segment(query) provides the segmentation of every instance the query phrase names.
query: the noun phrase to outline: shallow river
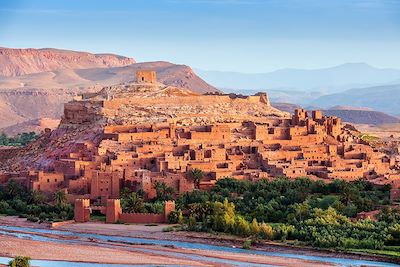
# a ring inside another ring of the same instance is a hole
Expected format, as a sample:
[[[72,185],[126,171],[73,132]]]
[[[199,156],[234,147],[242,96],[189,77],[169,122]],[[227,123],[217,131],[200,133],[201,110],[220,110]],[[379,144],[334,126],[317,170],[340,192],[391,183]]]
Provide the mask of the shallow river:
[[[117,236],[112,236],[96,234],[88,234],[65,231],[46,229],[41,229],[7,226],[0,226],[0,234],[8,235],[24,239],[29,239],[37,241],[53,242],[58,243],[77,243],[84,244],[86,241],[78,240],[66,240],[54,238],[46,236],[42,236],[39,234],[50,234],[75,237],[95,239],[108,242],[159,245],[168,245],[183,248],[215,251],[226,252],[272,256],[310,260],[318,262],[332,263],[338,266],[372,266],[389,267],[400,266],[396,264],[383,262],[362,260],[325,256],[317,256],[302,254],[275,252],[271,252],[256,250],[248,250],[237,248],[222,246],[210,245],[192,242],[173,241]],[[216,263],[227,264],[235,266],[255,266],[270,267],[273,265],[261,264],[249,264],[232,260],[221,259],[210,256],[203,256],[187,254],[177,252],[159,251],[158,249],[157,253],[173,257],[187,258],[187,259],[211,261]],[[32,266],[51,267],[62,267],[66,266],[89,267],[112,267],[139,266],[137,265],[105,264],[87,263],[82,263],[63,261],[37,260],[32,260]],[[133,251],[154,252],[156,250],[139,248],[129,248]],[[0,264],[7,264],[10,259],[5,257],[0,257]],[[24,233],[12,232],[14,231],[20,231]],[[106,247],[112,245],[101,245]]]

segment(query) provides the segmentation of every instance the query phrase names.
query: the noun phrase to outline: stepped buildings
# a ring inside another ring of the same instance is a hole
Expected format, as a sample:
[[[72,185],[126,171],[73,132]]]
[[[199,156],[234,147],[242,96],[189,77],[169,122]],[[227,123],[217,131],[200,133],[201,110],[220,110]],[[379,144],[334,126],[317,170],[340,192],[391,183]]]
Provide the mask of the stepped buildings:
[[[14,155],[0,155],[15,170],[5,170],[0,176],[0,183],[15,179],[27,184],[29,188],[50,193],[61,189],[66,190],[71,201],[77,198],[88,198],[105,202],[110,198],[118,198],[123,187],[144,191],[147,198],[155,197],[155,183],[164,183],[180,193],[193,190],[197,186],[204,189],[212,187],[218,179],[229,177],[252,180],[285,176],[292,178],[305,176],[326,181],[337,179],[353,180],[363,178],[378,183],[396,183],[399,177],[399,162],[385,154],[379,153],[352,133],[350,128],[344,127],[340,118],[325,116],[319,111],[310,112],[298,108],[293,115],[273,109],[265,92],[250,96],[216,94],[200,95],[186,89],[158,84],[154,72],[139,71],[135,83],[107,87],[95,94],[82,95],[71,102],[65,104],[64,115],[58,129],[41,137],[36,143]],[[195,168],[203,171],[203,176],[197,184],[190,174]],[[23,169],[24,164],[29,168]]]

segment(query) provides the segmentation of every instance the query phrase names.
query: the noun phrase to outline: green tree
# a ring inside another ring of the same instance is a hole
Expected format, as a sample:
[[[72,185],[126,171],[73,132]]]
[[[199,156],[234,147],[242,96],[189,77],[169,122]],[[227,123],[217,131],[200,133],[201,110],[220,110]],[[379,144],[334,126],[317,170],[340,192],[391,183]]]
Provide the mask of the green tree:
[[[6,214],[7,212],[10,207],[8,203],[6,201],[2,200],[0,202],[0,214]]]
[[[236,218],[235,229],[235,233],[240,236],[246,237],[250,235],[251,233],[250,224],[241,216],[237,216]]]
[[[189,173],[189,177],[193,180],[195,187],[196,188],[198,189],[200,185],[200,182],[204,175],[204,174],[200,169],[194,168],[196,169],[192,169]]]
[[[261,223],[260,228],[259,226],[260,233],[259,233],[261,238],[269,240],[271,240],[275,237],[274,236],[273,228],[269,225],[265,223]]]
[[[142,199],[137,193],[133,192],[121,199],[121,205],[124,212],[134,213],[138,212],[142,212],[144,209],[143,199]]]
[[[56,192],[55,192],[53,197],[54,201],[56,204],[56,206],[60,207],[62,209],[66,207],[67,203],[67,197],[65,191],[61,190],[60,190]]]
[[[256,218],[253,218],[252,222],[250,226],[251,231],[252,235],[253,235],[257,236],[260,232],[260,227],[258,223]]]
[[[30,194],[28,201],[31,204],[41,204],[45,203],[47,199],[46,197],[41,191],[33,190]]]
[[[165,183],[161,182],[156,182],[154,186],[154,187],[156,191],[156,199],[162,201],[168,200],[172,200],[173,199],[173,195],[175,191],[172,187],[166,185]]]
[[[10,180],[7,184],[5,190],[6,198],[8,199],[23,198],[26,194],[26,190],[21,184],[14,180]]]

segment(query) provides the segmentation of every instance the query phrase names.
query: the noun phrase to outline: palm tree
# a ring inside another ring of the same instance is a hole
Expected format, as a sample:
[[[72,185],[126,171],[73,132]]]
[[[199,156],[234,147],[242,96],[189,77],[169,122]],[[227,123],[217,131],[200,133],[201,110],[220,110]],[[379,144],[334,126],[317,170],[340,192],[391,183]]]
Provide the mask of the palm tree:
[[[201,179],[203,178],[204,174],[200,169],[195,168],[190,171],[189,175],[193,180],[194,184],[197,189],[199,188]]]
[[[19,183],[14,180],[10,180],[12,181],[9,181],[6,187],[6,192],[8,197],[11,198],[21,197],[24,191],[23,187]]]
[[[35,190],[33,191],[32,191],[29,197],[29,202],[32,204],[41,204],[45,202],[46,202],[46,196],[40,191]]]
[[[133,192],[129,194],[124,196],[121,200],[122,201],[122,205],[123,211],[131,213],[140,212],[144,211],[143,210],[143,200],[137,193]]]
[[[62,208],[66,206],[67,202],[67,199],[65,191],[60,190],[55,193],[54,194],[54,200],[57,206]]]
[[[154,186],[157,195],[157,199],[160,200],[164,201],[165,200],[170,200],[174,198],[172,196],[175,191],[172,187],[168,186],[164,183],[156,182]]]

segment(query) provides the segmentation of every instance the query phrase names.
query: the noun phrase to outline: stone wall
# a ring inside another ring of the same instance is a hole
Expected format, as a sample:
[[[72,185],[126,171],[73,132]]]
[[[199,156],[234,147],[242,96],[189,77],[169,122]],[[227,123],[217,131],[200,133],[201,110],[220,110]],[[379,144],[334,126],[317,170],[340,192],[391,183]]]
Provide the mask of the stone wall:
[[[120,216],[119,221],[125,223],[166,223],[165,219],[164,214],[159,214],[141,213],[122,213]]]

